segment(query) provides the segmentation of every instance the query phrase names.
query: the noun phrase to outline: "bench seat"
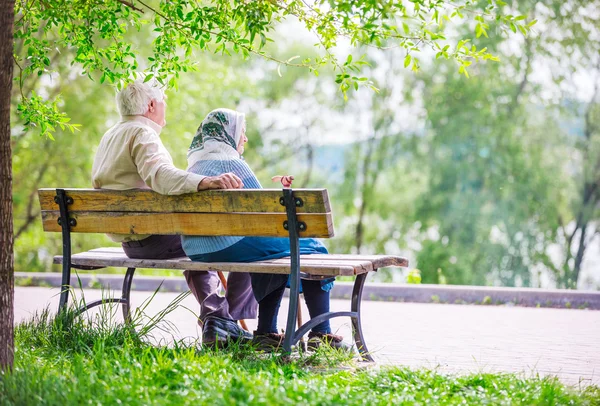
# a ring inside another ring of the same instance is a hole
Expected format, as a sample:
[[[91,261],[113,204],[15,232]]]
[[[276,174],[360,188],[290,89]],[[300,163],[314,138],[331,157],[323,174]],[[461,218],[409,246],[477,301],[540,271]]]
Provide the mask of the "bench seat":
[[[289,274],[291,262],[289,257],[279,259],[247,263],[214,263],[194,262],[186,257],[160,260],[154,259],[131,259],[126,256],[122,248],[112,247],[105,247],[71,255],[71,264],[73,268],[84,269],[110,267],[162,269],[173,269],[203,271],[241,272]],[[405,258],[386,255],[316,254],[314,255],[300,255],[300,271],[304,279],[319,279],[336,276],[353,276],[374,271],[387,266],[406,267],[408,262]],[[62,264],[63,256],[54,256],[54,264]]]

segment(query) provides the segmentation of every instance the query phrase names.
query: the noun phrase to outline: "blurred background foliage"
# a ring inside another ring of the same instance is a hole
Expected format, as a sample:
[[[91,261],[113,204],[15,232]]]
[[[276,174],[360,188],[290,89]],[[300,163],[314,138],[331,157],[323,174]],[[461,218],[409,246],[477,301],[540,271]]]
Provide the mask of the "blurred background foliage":
[[[249,143],[245,157],[265,187],[278,187],[269,180],[275,174],[294,174],[296,187],[328,188],[334,209],[336,237],[326,242],[333,253],[394,254],[409,256],[412,268],[419,268],[423,283],[600,289],[600,1],[515,1],[513,7],[540,20],[528,38],[508,38],[500,34],[472,39],[478,47],[489,47],[502,60],[471,66],[468,78],[458,73],[454,62],[424,54],[418,74],[404,69],[405,50],[364,49],[371,64],[366,73],[381,91],[377,93],[365,88],[351,94],[347,103],[336,90],[333,72],[321,71],[318,78],[302,68],[281,68],[269,61],[196,53],[198,70],[181,76],[178,90],[168,92],[167,124],[161,136],[178,167],[186,168],[186,151],[199,123],[210,110],[219,107],[235,108],[247,114]],[[15,271],[51,271],[51,257],[61,252],[60,236],[42,232],[36,189],[43,187],[89,187],[94,152],[104,132],[118,120],[113,87],[88,80],[64,61],[55,73],[28,79],[25,88],[49,96],[61,92],[64,112],[82,127],[78,133],[58,132],[54,141],[39,137],[35,131],[24,132],[17,115],[13,114]],[[270,51],[281,59],[314,53],[313,38],[294,35],[294,23],[280,24]],[[74,237],[74,252],[112,243],[104,235],[84,235]],[[138,53],[149,52],[152,33],[129,39]],[[376,276],[381,281],[405,281],[405,274],[382,271]]]

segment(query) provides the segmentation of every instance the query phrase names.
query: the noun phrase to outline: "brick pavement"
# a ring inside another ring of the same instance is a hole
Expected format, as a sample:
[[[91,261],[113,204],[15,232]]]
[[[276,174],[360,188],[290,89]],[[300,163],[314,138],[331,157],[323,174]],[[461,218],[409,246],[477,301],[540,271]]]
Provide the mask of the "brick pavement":
[[[600,311],[494,306],[375,302],[365,301],[363,305],[363,328],[369,348],[379,363],[417,367],[435,368],[441,372],[454,373],[477,372],[515,372],[530,376],[534,374],[559,376],[564,383],[586,385],[592,383],[600,386],[600,351],[597,344],[600,333]],[[54,312],[58,303],[58,288],[16,287],[15,292],[15,321],[19,322],[49,304]],[[196,339],[199,334],[193,313],[184,308],[179,308],[167,317],[178,328],[173,337]],[[154,314],[166,306],[178,294],[172,293],[159,293],[148,307],[148,314]],[[350,338],[350,323],[346,317],[332,320],[333,328],[346,337]],[[149,292],[132,291],[132,299],[136,306],[150,296]],[[333,300],[332,310],[347,310],[349,301]],[[87,301],[99,299],[102,294],[100,290],[85,290]],[[182,305],[194,311],[199,307],[191,295]],[[280,328],[284,326],[287,306],[287,300],[280,312]],[[157,339],[170,339],[167,334],[162,333]]]

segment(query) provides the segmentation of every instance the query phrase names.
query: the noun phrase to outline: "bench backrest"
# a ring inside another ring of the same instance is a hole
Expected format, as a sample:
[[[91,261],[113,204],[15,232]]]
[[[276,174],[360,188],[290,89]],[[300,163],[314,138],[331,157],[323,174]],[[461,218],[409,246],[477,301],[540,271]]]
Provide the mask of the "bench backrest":
[[[288,237],[286,209],[283,203],[283,193],[281,189],[212,190],[176,196],[165,196],[149,190],[134,189],[121,191],[96,189],[64,189],[69,200],[68,210],[71,221],[70,232],[95,233],[182,235],[217,236],[257,236]],[[330,238],[334,235],[331,210],[326,189],[293,189],[300,226],[300,237]],[[56,189],[39,189],[39,195],[44,230],[48,232],[61,232],[59,205],[55,199],[57,195]]]

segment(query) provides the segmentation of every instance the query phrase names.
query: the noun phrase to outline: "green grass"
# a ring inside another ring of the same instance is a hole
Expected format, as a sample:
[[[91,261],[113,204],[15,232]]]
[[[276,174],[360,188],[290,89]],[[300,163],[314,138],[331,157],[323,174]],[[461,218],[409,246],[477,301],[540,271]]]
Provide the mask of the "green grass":
[[[153,330],[160,327],[158,319],[144,321],[139,313],[134,319],[136,330],[113,322],[113,313],[103,312],[93,321],[73,317],[72,311],[53,319],[47,311],[16,327],[15,369],[0,376],[0,405],[72,404],[185,405],[231,405],[246,404],[269,405],[309,404],[320,405],[464,405],[564,405],[600,405],[600,387],[591,387],[581,390],[565,386],[555,378],[525,377],[513,374],[474,374],[466,376],[443,375],[433,370],[415,370],[394,367],[361,369],[346,355],[329,351],[308,355],[299,355],[287,360],[279,355],[260,355],[250,349],[240,347],[217,351],[200,349],[194,344],[176,342],[167,348],[148,344]],[[179,304],[176,299],[171,308]]]

